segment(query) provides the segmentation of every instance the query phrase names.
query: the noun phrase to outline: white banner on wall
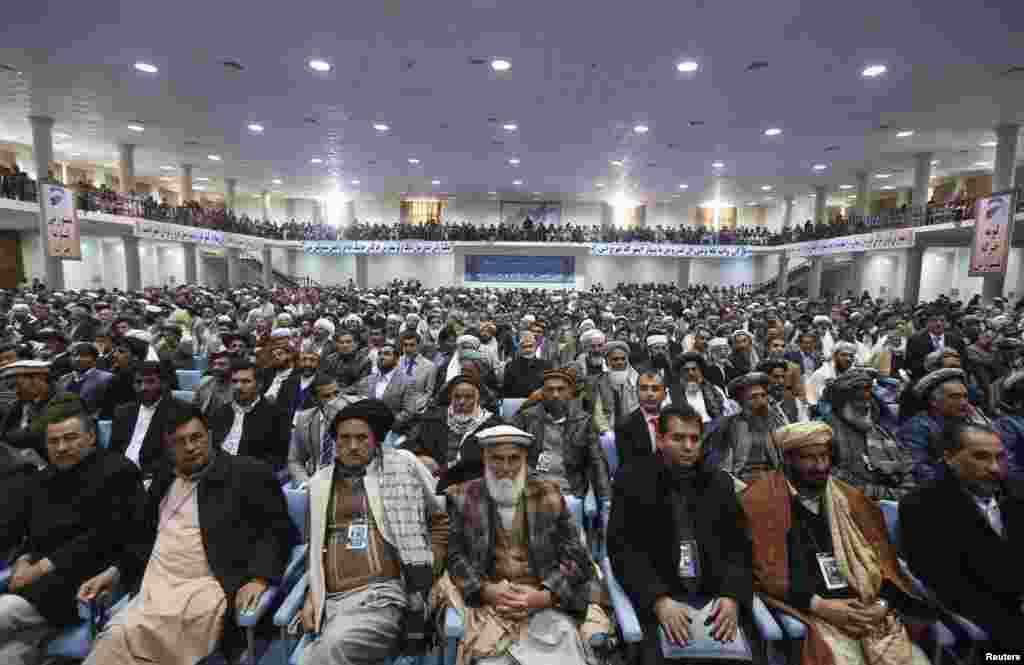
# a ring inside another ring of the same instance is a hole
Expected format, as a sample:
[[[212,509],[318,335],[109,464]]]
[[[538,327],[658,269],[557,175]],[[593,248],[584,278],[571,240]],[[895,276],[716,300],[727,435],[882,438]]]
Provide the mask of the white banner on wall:
[[[208,229],[166,223],[146,220],[136,222],[133,233],[137,237],[157,241],[187,242],[218,247],[235,248],[248,251],[259,251],[263,246],[263,240],[257,237],[234,234]]]
[[[789,255],[796,257],[808,257],[844,253],[883,250],[892,250],[913,247],[915,243],[914,229],[896,229],[857,235],[833,238],[802,243],[794,249],[789,250]]]
[[[75,207],[74,196],[71,190],[59,185],[43,184],[42,189],[43,212],[47,226],[47,256],[68,260],[81,260],[81,246],[78,220]]]
[[[368,241],[357,240],[353,241],[307,241],[303,243],[303,250],[305,254],[327,256],[356,255],[439,255],[452,253],[452,243],[439,241]]]
[[[751,247],[743,245],[694,245],[659,243],[595,243],[591,244],[591,256],[598,256],[674,257],[679,258],[749,258],[752,254]]]

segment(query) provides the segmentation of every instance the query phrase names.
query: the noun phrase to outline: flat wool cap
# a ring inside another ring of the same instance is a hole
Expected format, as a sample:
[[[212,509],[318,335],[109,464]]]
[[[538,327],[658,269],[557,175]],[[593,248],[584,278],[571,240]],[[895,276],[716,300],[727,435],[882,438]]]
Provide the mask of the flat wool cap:
[[[512,426],[506,425],[500,425],[477,432],[476,437],[481,448],[489,448],[498,445],[507,444],[511,444],[528,449],[532,447],[534,439],[532,435],[522,430]]]

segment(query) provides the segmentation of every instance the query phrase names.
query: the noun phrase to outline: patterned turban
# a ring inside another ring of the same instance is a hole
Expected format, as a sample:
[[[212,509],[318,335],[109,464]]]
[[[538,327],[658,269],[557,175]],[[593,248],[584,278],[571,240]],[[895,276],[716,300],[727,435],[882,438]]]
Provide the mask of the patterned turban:
[[[774,441],[776,445],[783,454],[809,446],[830,443],[833,436],[833,431],[831,427],[823,422],[817,421],[790,424],[776,430],[774,434]]]

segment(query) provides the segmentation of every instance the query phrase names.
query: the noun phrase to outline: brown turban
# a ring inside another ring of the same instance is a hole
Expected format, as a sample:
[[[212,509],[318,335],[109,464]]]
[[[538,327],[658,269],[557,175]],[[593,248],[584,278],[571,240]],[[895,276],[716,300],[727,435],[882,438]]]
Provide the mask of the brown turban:
[[[576,373],[574,369],[570,367],[563,367],[559,368],[548,369],[543,372],[543,380],[545,381],[551,378],[559,378],[568,382],[571,388],[576,386]]]
[[[783,454],[809,446],[830,443],[833,436],[833,429],[828,425],[819,421],[813,421],[790,424],[778,429],[774,432],[774,440],[776,445]]]

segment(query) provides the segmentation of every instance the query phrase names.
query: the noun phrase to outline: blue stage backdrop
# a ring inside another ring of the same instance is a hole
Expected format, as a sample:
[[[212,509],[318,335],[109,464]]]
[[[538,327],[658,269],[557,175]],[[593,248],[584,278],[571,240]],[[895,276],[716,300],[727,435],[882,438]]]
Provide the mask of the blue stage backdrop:
[[[551,256],[476,255],[466,255],[465,260],[465,282],[518,282],[557,283],[569,285],[575,283],[575,257]]]

